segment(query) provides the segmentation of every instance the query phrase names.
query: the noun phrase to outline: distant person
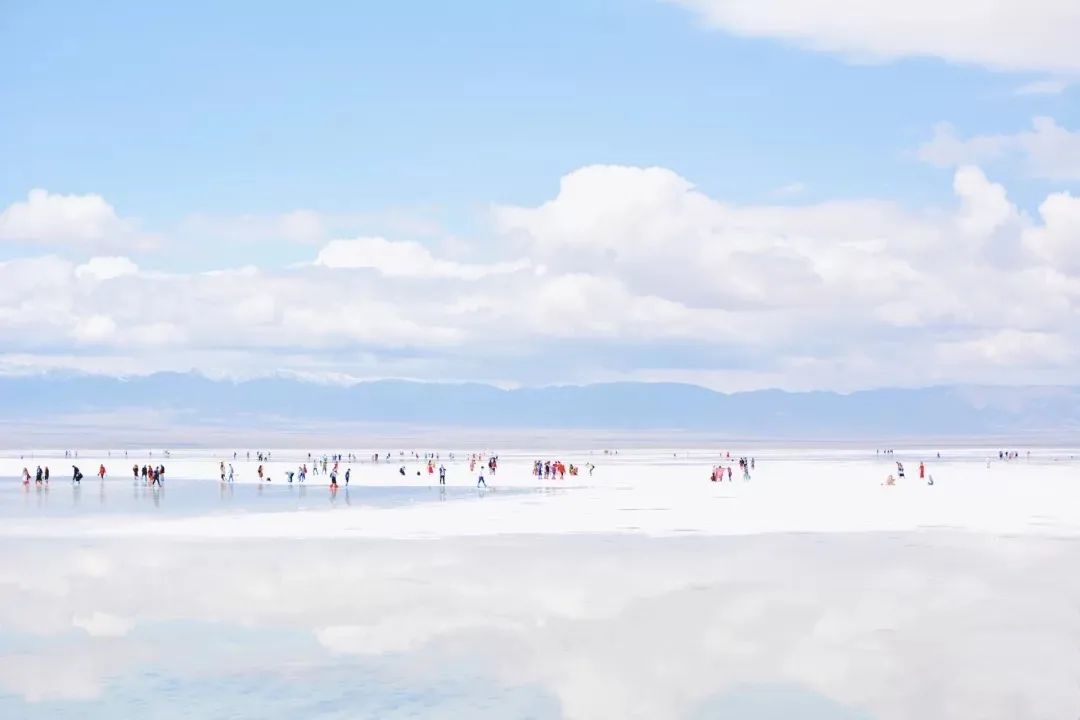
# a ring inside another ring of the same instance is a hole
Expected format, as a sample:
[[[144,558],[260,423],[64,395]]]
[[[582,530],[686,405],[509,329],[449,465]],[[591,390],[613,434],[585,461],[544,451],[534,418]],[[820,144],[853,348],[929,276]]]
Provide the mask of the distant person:
[[[477,488],[481,487],[488,488],[485,480],[483,468],[481,468],[480,473],[478,479]]]
[[[439,471],[439,481],[440,485],[446,485],[446,470],[445,466],[440,464]]]
[[[83,475],[79,468],[73,465],[72,467],[73,469],[72,482],[75,483],[81,484],[81,480],[83,479]]]
[[[99,468],[98,475],[99,479],[103,480],[106,475],[106,469],[105,467],[102,463]]]

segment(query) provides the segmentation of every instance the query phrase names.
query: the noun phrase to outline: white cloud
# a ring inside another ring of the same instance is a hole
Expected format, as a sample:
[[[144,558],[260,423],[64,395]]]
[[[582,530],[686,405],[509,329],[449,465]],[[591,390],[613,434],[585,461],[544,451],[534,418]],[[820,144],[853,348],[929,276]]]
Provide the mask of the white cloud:
[[[297,210],[281,216],[280,221],[281,231],[285,238],[295,242],[308,243],[317,242],[325,237],[326,231],[322,217],[317,213],[307,210]]]
[[[427,248],[415,242],[391,241],[378,237],[360,237],[362,238],[333,240],[319,251],[315,263],[324,267],[338,269],[373,269],[389,277],[412,278],[454,278],[464,280],[477,280],[493,275],[508,274],[530,268],[528,261],[520,261],[482,265],[459,263],[435,258]]]
[[[310,245],[324,244],[333,238],[347,237],[360,233],[385,233],[412,238],[425,238],[439,236],[445,233],[438,223],[428,217],[433,211],[429,208],[399,208],[380,212],[360,213],[335,213],[304,209],[298,209],[282,213],[262,214],[214,215],[196,213],[185,217],[174,233],[185,240],[253,244],[269,241],[279,241]]]
[[[78,248],[127,247],[145,248],[154,245],[154,239],[139,233],[133,221],[119,217],[112,206],[99,195],[65,195],[49,193],[41,188],[30,191],[25,201],[15,202],[0,212],[0,241],[71,246]]]
[[[111,317],[101,314],[96,314],[77,320],[72,331],[73,337],[80,342],[89,343],[99,343],[113,338],[117,329],[116,323]]]
[[[87,616],[76,616],[72,621],[73,626],[83,630],[92,637],[102,637],[106,638],[126,636],[135,625],[133,620],[101,612],[95,612]]]
[[[878,200],[843,200],[812,204],[737,205],[711,197],[668,168],[588,166],[565,175],[550,200],[529,207],[494,207],[491,239],[455,245],[456,260],[416,242],[367,237],[329,241],[312,254],[312,262],[273,272],[252,267],[196,273],[150,271],[121,256],[98,256],[81,265],[53,256],[0,262],[0,367],[70,367],[116,374],[197,368],[241,377],[285,370],[319,376],[489,379],[526,383],[630,377],[676,377],[728,389],[730,383],[839,388],[960,381],[1009,381],[1026,366],[1046,381],[1080,381],[1073,357],[1080,340],[1074,317],[1080,308],[1080,254],[1076,250],[1080,201],[1065,193],[1050,195],[1035,218],[1020,210],[1001,186],[975,166],[962,165],[954,176],[954,200],[947,206],[916,211]],[[1010,338],[1032,338],[1031,347],[1045,349],[1048,363],[1003,349]],[[906,363],[903,346],[915,342],[933,363]]]
[[[110,280],[129,275],[135,275],[138,271],[138,266],[127,257],[93,257],[88,262],[75,268],[75,276],[80,279],[85,278],[102,281]]]
[[[1039,211],[1044,222],[1042,226],[1032,227],[1025,232],[1023,240],[1026,246],[1035,254],[1050,264],[1072,274],[1080,274],[1080,199],[1067,193],[1056,193],[1049,196],[1041,205]]]
[[[1061,78],[1047,79],[1031,82],[1018,87],[1015,92],[1018,96],[1043,95],[1059,95],[1066,91],[1072,85],[1074,81]]]
[[[961,139],[951,125],[941,124],[934,129],[933,137],[919,148],[918,155],[921,160],[942,167],[950,167],[968,164],[986,164],[1008,159],[1016,159],[1020,161],[1025,172],[1034,177],[1059,181],[1080,180],[1080,131],[1071,131],[1057,124],[1053,118],[1037,116],[1032,123],[1032,129],[1014,134],[984,135]]]
[[[946,4],[933,0],[911,0],[902,4],[891,0],[863,0],[855,4],[847,0],[670,0],[698,12],[711,26],[741,36],[778,38],[815,50],[836,53],[858,61],[875,61],[914,57],[936,57],[951,62],[1001,69],[1069,73],[1080,70],[1080,54],[1076,49],[1075,38],[1080,35],[1080,15],[1073,0],[997,0],[951,0]]]

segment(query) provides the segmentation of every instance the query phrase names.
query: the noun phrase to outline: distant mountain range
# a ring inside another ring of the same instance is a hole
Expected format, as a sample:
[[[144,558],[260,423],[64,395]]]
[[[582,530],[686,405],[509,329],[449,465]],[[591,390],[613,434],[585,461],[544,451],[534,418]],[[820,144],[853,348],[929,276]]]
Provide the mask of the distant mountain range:
[[[0,402],[10,420],[114,413],[133,410],[158,412],[191,423],[243,422],[250,426],[291,421],[413,424],[427,426],[567,430],[681,430],[764,438],[797,437],[814,438],[916,436],[995,436],[1036,433],[1065,438],[1080,430],[1080,389],[1068,387],[1000,387],[966,386],[871,390],[852,393],[761,391],[726,394],[687,384],[619,383],[506,390],[482,384],[440,384],[390,380],[338,386],[278,377],[236,382],[210,379],[195,373],[164,373],[128,378],[49,373],[38,375],[0,377]]]

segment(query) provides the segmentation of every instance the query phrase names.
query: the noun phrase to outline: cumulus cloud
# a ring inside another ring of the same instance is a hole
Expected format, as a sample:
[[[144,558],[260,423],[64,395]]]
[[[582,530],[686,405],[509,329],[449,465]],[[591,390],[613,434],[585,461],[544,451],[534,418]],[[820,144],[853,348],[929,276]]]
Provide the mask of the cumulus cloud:
[[[90,249],[105,247],[128,247],[145,248],[154,244],[154,239],[138,232],[135,221],[118,216],[115,209],[98,194],[74,195],[54,194],[42,189],[35,189],[30,191],[25,201],[14,202],[0,213],[0,241],[67,246]]]
[[[427,248],[417,242],[390,241],[380,237],[362,237],[354,239],[341,239],[332,241],[320,250],[314,263],[323,267],[341,269],[373,269],[389,277],[414,278],[448,278],[466,280],[478,280],[492,275],[513,273],[529,268],[528,260],[484,265],[458,263],[436,258]]]
[[[128,275],[132,275],[138,272],[138,266],[127,257],[94,257],[87,262],[75,268],[75,276],[81,279],[85,278],[95,280],[109,280]]]
[[[1023,70],[1065,73],[1080,71],[1080,53],[1076,52],[1075,39],[1080,33],[1080,15],[1073,0],[1001,0],[993,3],[982,0],[951,0],[947,5],[931,0],[912,0],[903,4],[889,0],[867,0],[854,4],[845,0],[669,0],[699,13],[711,27],[742,36],[777,38],[816,50],[834,53],[859,61],[875,61],[914,57],[935,57],[951,62],[1007,70]]]
[[[278,270],[253,267],[193,273],[147,270],[123,256],[98,256],[80,265],[51,255],[0,262],[0,367],[73,367],[118,373],[198,368],[244,376],[282,370],[322,376],[490,379],[519,383],[585,381],[623,377],[694,379],[724,389],[762,384],[804,388],[1010,381],[1020,368],[1039,372],[1039,381],[1076,382],[1074,351],[1080,344],[1074,316],[1080,307],[1080,259],[1074,240],[1080,228],[1080,201],[1066,193],[1051,194],[1034,217],[1018,208],[1003,186],[973,164],[959,166],[950,203],[916,212],[881,200],[842,200],[810,204],[737,205],[708,195],[669,168],[590,165],[568,173],[546,203],[492,208],[490,238],[457,249],[458,260],[415,242],[368,236],[328,241],[312,253],[310,262]],[[927,363],[903,360],[913,345]],[[1043,361],[1020,349],[1041,349]]]
[[[1048,263],[1067,272],[1080,275],[1080,199],[1068,193],[1056,193],[1051,195],[1041,204],[1039,211],[1043,221],[1043,225],[1030,228],[1024,234],[1023,241],[1029,250]]]
[[[967,164],[989,164],[1004,160],[1015,160],[1020,162],[1025,172],[1034,177],[1051,180],[1066,181],[1080,179],[1080,131],[1071,131],[1059,125],[1053,118],[1037,116],[1032,123],[1032,129],[1013,134],[979,135],[962,139],[951,125],[944,123],[935,127],[932,138],[919,148],[918,155],[922,161],[941,167],[951,167]]]

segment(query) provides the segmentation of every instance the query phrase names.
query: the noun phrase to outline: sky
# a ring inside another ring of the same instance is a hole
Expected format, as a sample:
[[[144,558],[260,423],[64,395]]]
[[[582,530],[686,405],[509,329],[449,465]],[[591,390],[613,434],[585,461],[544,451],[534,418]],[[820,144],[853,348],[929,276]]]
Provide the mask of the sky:
[[[0,0],[0,372],[80,371],[124,376],[172,369],[238,378],[284,373],[333,383],[388,377],[520,386],[626,380],[689,382],[727,391],[763,388],[846,390],[959,383],[1080,384],[1080,48],[1080,12],[1073,0],[864,1],[855,16],[842,0],[604,0],[434,3],[94,3]]]

